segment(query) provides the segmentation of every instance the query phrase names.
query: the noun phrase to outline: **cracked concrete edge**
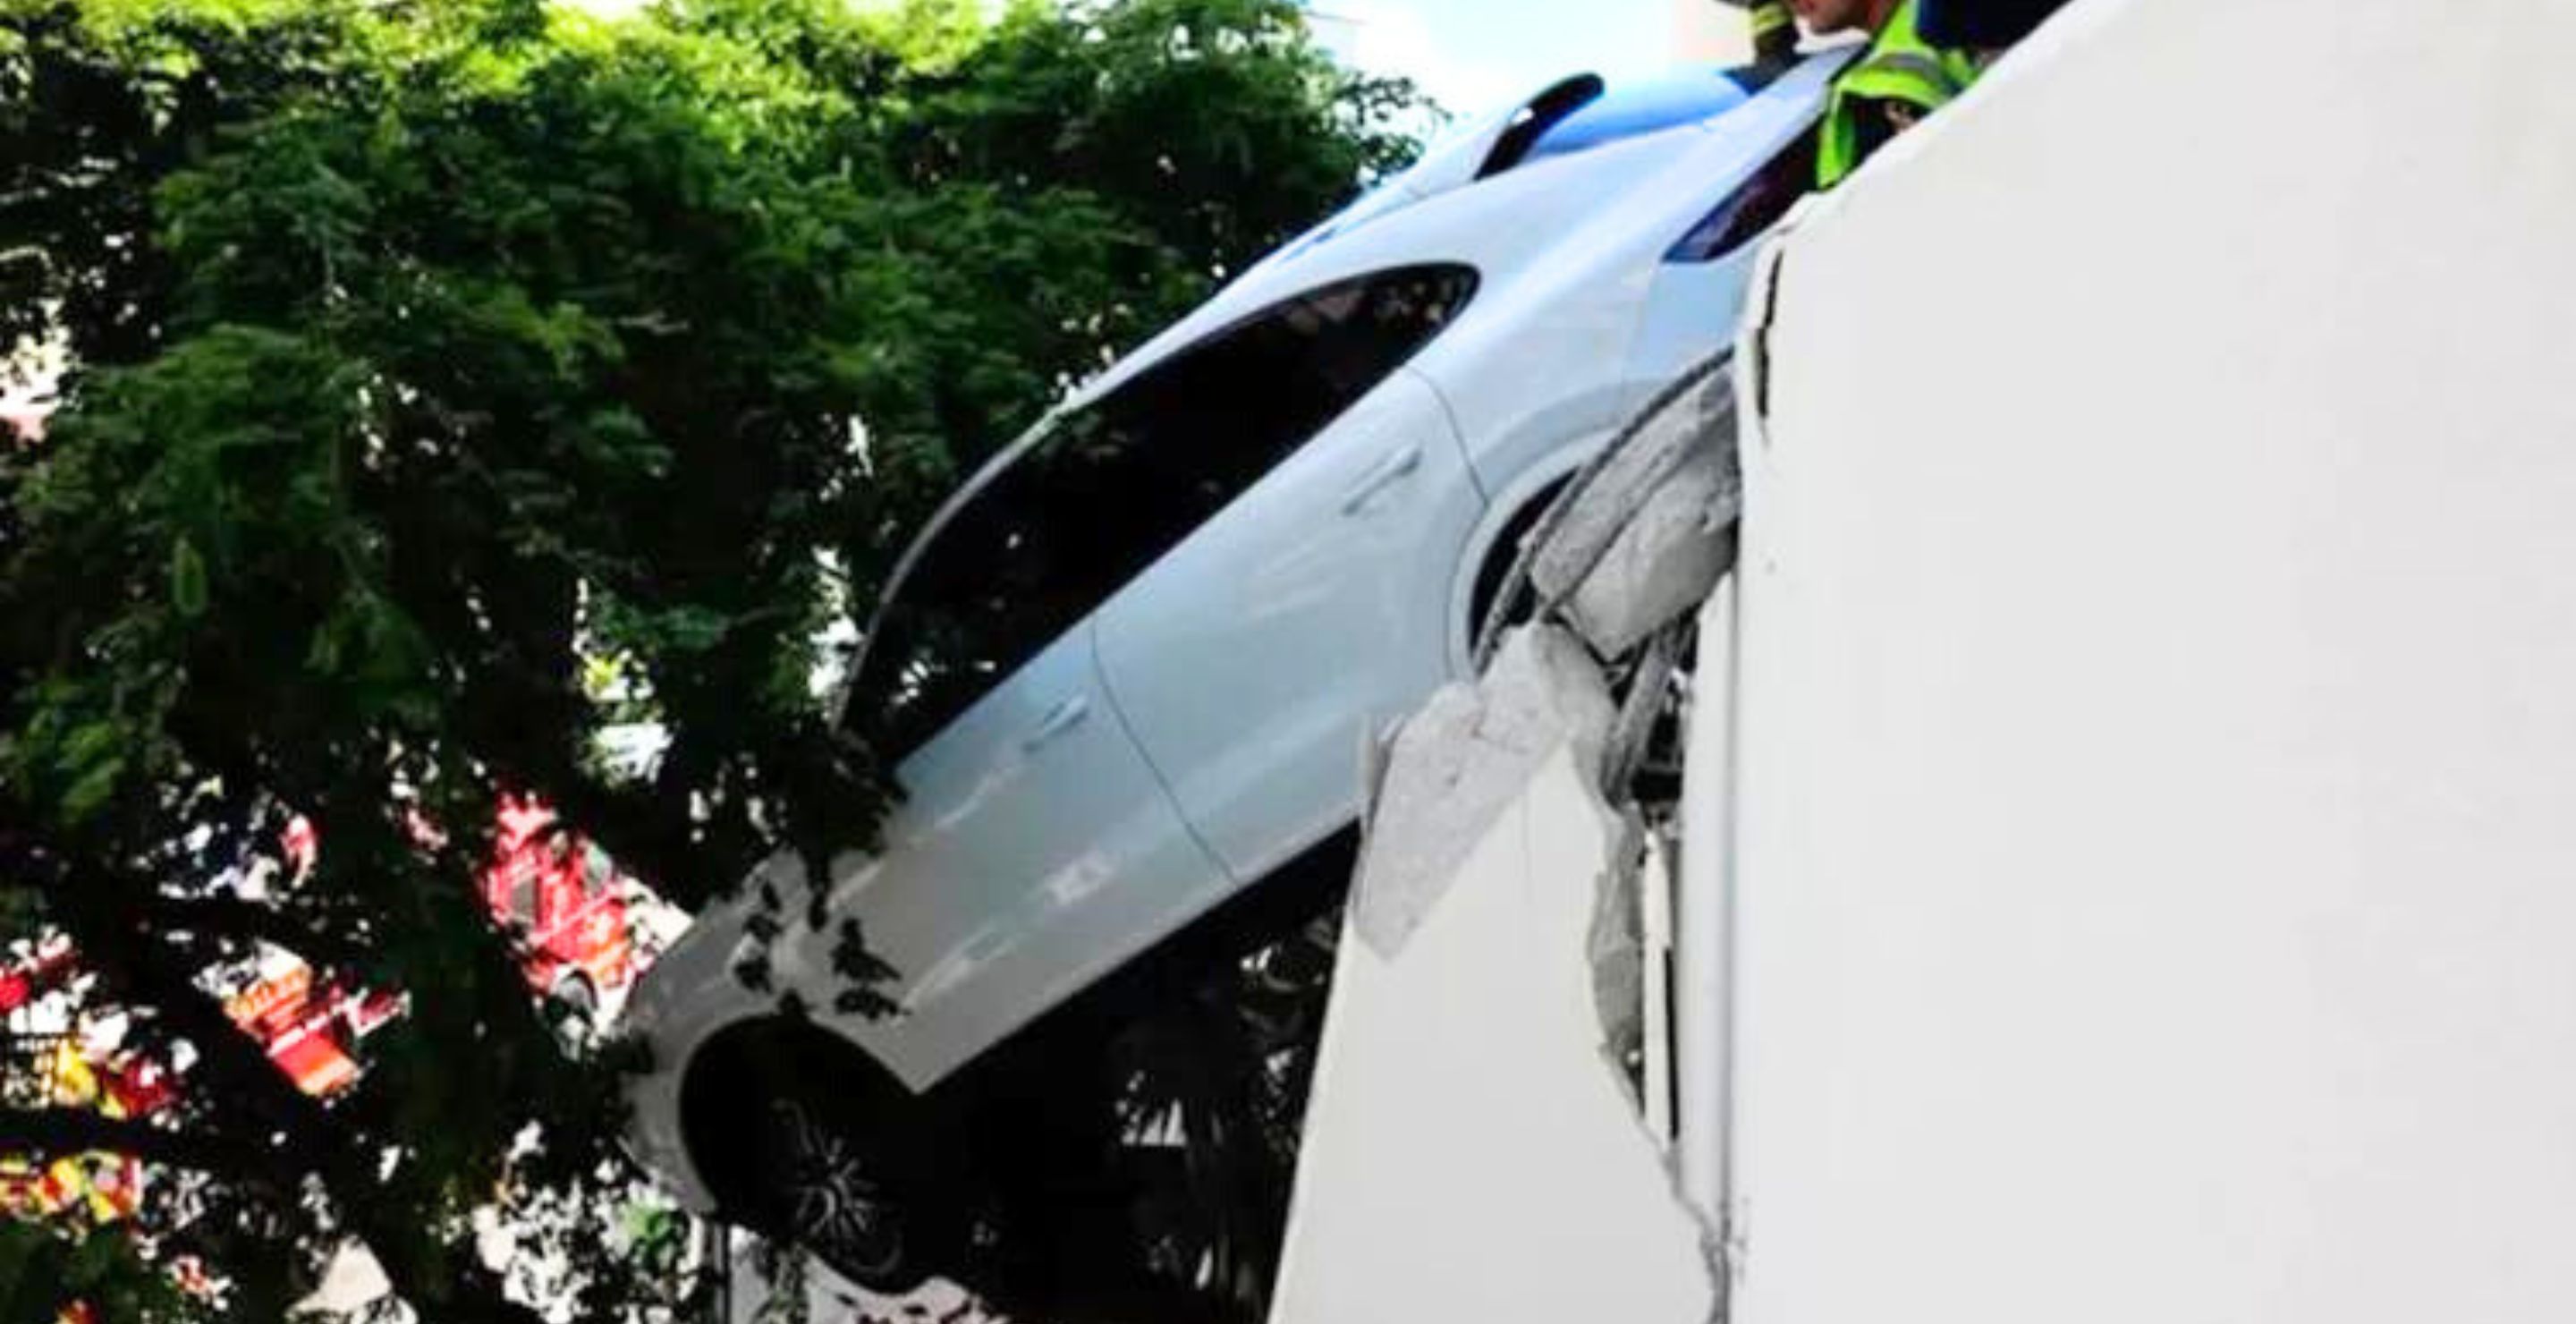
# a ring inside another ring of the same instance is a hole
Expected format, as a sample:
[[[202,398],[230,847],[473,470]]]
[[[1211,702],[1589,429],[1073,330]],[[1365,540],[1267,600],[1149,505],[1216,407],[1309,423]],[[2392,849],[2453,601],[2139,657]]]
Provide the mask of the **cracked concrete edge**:
[[[1718,541],[1740,514],[1742,486],[1736,451],[1736,400],[1732,373],[1713,370],[1659,401],[1610,450],[1547,526],[1531,557],[1530,579],[1542,601],[1569,605],[1568,616],[1604,656],[1617,656],[1669,617],[1702,598],[1723,566]]]
[[[1531,568],[1533,580],[1545,595],[1555,598],[1569,591],[1588,572],[1640,506],[1694,451],[1704,448],[1711,434],[1706,417],[1725,398],[1726,373],[1714,373],[1654,404],[1612,446],[1551,528],[1547,542],[1535,555]]]
[[[1612,821],[1584,941],[1599,1035],[1598,1062],[1632,1104],[1640,1104],[1621,1049],[1643,1032],[1643,822],[1633,806],[1613,803],[1601,783],[1618,712],[1594,655],[1619,656],[1681,614],[1695,610],[1734,564],[1734,528],[1742,507],[1734,373],[1718,372],[1665,401],[1591,483],[1534,555],[1531,573],[1543,596],[1565,603],[1566,626],[1527,626],[1508,635],[1482,682],[1447,686],[1400,726],[1363,740],[1360,769],[1368,805],[1352,899],[1352,929],[1378,958],[1393,961],[1464,868],[1467,855],[1561,743],[1573,743],[1586,797]],[[1727,1220],[1690,1199],[1676,1150],[1660,1142],[1640,1109],[1631,1121],[1657,1153],[1667,1197],[1693,1228],[1707,1279],[1710,1321],[1725,1319],[1733,1274]]]
[[[1648,828],[1633,804],[1616,808],[1620,823],[1596,883],[1595,913],[1587,939],[1595,973],[1594,997],[1602,1023],[1601,1064],[1632,1102],[1640,1104],[1622,1058],[1607,986],[1617,975],[1604,975],[1603,963],[1622,953],[1603,950],[1604,927],[1618,924],[1623,914],[1631,925],[1624,954],[1634,960],[1635,976],[1628,986],[1640,1000],[1644,994],[1642,892],[1650,859],[1643,839]],[[1736,1253],[1730,1230],[1733,1221],[1702,1207],[1689,1196],[1678,1149],[1653,1133],[1641,1105],[1633,1120],[1642,1138],[1657,1149],[1667,1196],[1694,1227],[1709,1285],[1710,1308],[1704,1324],[1724,1324],[1732,1291]]]
[[[1563,616],[1603,657],[1623,657],[1663,626],[1694,611],[1733,564],[1735,545],[1732,535],[1740,509],[1740,483],[1719,454],[1704,450],[1694,452],[1649,495],[1564,603]]]
[[[1353,885],[1350,927],[1379,959],[1393,961],[1466,867],[1467,857],[1559,748],[1571,744],[1583,796],[1606,821],[1607,852],[1594,876],[1592,917],[1580,937],[1592,972],[1591,993],[1599,1033],[1597,1061],[1633,1105],[1639,1102],[1620,1053],[1620,1017],[1642,1030],[1643,964],[1644,821],[1633,805],[1614,805],[1602,794],[1600,774],[1616,712],[1600,669],[1574,634],[1553,626],[1529,626],[1509,635],[1482,683],[1447,686],[1409,720],[1361,743],[1361,769],[1371,808],[1364,814],[1361,863]],[[1639,1138],[1656,1150],[1666,1197],[1694,1231],[1706,1276],[1710,1324],[1725,1318],[1732,1263],[1723,1223],[1688,1199],[1676,1152],[1660,1142],[1639,1109],[1630,1118]]]
[[[1628,1063],[1632,1054],[1643,1050],[1646,1027],[1644,1000],[1646,994],[1644,900],[1642,891],[1646,828],[1642,816],[1631,806],[1617,810],[1618,829],[1609,839],[1609,855],[1595,881],[1594,902],[1585,937],[1595,1011],[1601,1030],[1600,1057],[1642,1117],[1645,1103]]]
[[[1361,854],[1352,894],[1353,929],[1379,957],[1392,961],[1458,875],[1475,843],[1521,794],[1550,753],[1570,743],[1588,788],[1596,785],[1614,709],[1602,671],[1572,634],[1553,626],[1531,626],[1510,634],[1482,681],[1444,686],[1386,742],[1372,805],[1364,820]]]

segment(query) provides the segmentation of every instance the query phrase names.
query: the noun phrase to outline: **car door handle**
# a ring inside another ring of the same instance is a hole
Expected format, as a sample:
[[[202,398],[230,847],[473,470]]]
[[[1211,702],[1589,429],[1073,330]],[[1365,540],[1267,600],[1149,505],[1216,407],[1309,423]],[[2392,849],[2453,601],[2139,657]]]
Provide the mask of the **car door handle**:
[[[1023,742],[1023,752],[1032,752],[1060,737],[1080,724],[1088,715],[1090,708],[1087,698],[1081,695],[1075,695],[1060,702],[1052,708]]]
[[[1346,492],[1341,508],[1344,515],[1356,515],[1379,493],[1415,472],[1420,466],[1423,456],[1420,444],[1409,444],[1376,465]]]

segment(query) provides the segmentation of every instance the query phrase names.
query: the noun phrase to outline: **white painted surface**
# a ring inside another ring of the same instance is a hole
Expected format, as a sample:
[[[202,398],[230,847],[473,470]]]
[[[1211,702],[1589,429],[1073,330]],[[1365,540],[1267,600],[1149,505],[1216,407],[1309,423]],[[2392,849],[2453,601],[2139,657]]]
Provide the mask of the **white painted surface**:
[[[1749,63],[1753,54],[1750,27],[1745,11],[1718,0],[1665,0],[1670,16],[1671,47],[1676,61],[1729,65]]]
[[[1136,942],[1139,929],[1170,914],[1184,919],[1227,895],[1227,876],[1189,833],[1160,778],[1134,744],[1098,669],[1093,629],[1088,623],[1045,648],[895,769],[906,799],[886,820],[882,853],[835,862],[830,913],[863,918],[868,948],[899,973],[887,990],[903,1011],[885,1020],[835,1015],[824,1020],[914,1089],[925,1087],[1081,985]],[[780,986],[808,989],[809,1005],[829,1007],[843,981],[833,962],[839,932],[793,923],[772,953]],[[639,992],[639,1007],[660,977],[658,966]],[[744,896],[731,904],[747,911],[757,902]]]
[[[2567,168],[2576,5],[2080,0],[2062,24],[1804,220],[1781,264],[1766,436],[1752,445],[1740,724],[1743,1202],[1749,1214],[1740,1324],[2567,1321],[2576,1308],[2576,510],[2576,172]]]
[[[1627,1320],[1693,1324],[1706,1318],[1713,1288],[1699,1251],[1699,1227],[1676,1198],[1655,1148],[1601,1053],[1584,940],[1606,847],[1605,821],[1562,750],[1544,764],[1527,792],[1484,837],[1463,870],[1391,963],[1346,935],[1306,1130],[1294,1210],[1271,1324],[1419,1324],[1424,1321]]]

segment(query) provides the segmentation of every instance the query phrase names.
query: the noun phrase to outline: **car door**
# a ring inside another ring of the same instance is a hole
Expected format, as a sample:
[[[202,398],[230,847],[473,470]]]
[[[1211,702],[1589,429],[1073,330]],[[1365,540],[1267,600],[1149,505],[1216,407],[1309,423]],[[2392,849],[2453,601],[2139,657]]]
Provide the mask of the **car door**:
[[[893,757],[903,799],[886,824],[880,852],[834,882],[832,913],[860,920],[867,948],[896,970],[889,994],[903,1014],[883,1021],[852,1018],[844,1027],[911,1085],[923,1088],[1130,956],[1172,913],[1205,906],[1222,894],[1226,876],[1192,836],[1116,714],[1096,669],[1092,608],[1127,577],[1101,533],[1122,524],[1093,483],[1111,474],[1075,428],[1042,441],[963,503],[935,530],[892,598],[849,697],[848,719]],[[802,979],[832,988],[829,935],[802,951]]]
[[[1394,269],[1334,284],[1256,316],[1131,389],[1126,407],[1174,458],[1169,462],[1215,512],[1103,608],[1098,633],[1104,675],[1147,757],[1166,779],[1184,816],[1238,881],[1251,882],[1348,820],[1358,805],[1362,735],[1414,706],[1447,676],[1447,618],[1460,558],[1485,504],[1440,395],[1404,364],[1458,315],[1475,290],[1473,271],[1456,265]]]

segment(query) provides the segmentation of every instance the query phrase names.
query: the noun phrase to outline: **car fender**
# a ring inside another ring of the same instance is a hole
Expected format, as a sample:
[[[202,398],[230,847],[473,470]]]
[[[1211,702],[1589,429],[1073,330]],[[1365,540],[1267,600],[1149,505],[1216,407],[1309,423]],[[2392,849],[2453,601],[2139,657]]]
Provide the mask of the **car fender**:
[[[700,1049],[727,1030],[777,1014],[772,998],[745,986],[731,970],[731,954],[744,935],[745,896],[715,906],[673,944],[634,986],[623,1015],[623,1027],[647,1047],[650,1067],[629,1081],[626,1091],[631,1110],[624,1142],[630,1155],[685,1207],[698,1214],[713,1213],[716,1203],[711,1184],[701,1174],[688,1144],[681,1104],[685,1076]]]
[[[1546,489],[1575,473],[1608,442],[1614,431],[1595,428],[1548,449],[1496,492],[1466,544],[1466,553],[1453,571],[1448,607],[1449,633],[1448,654],[1452,679],[1467,680],[1474,676],[1472,631],[1477,627],[1469,622],[1478,574],[1498,549],[1501,538],[1513,519]]]

